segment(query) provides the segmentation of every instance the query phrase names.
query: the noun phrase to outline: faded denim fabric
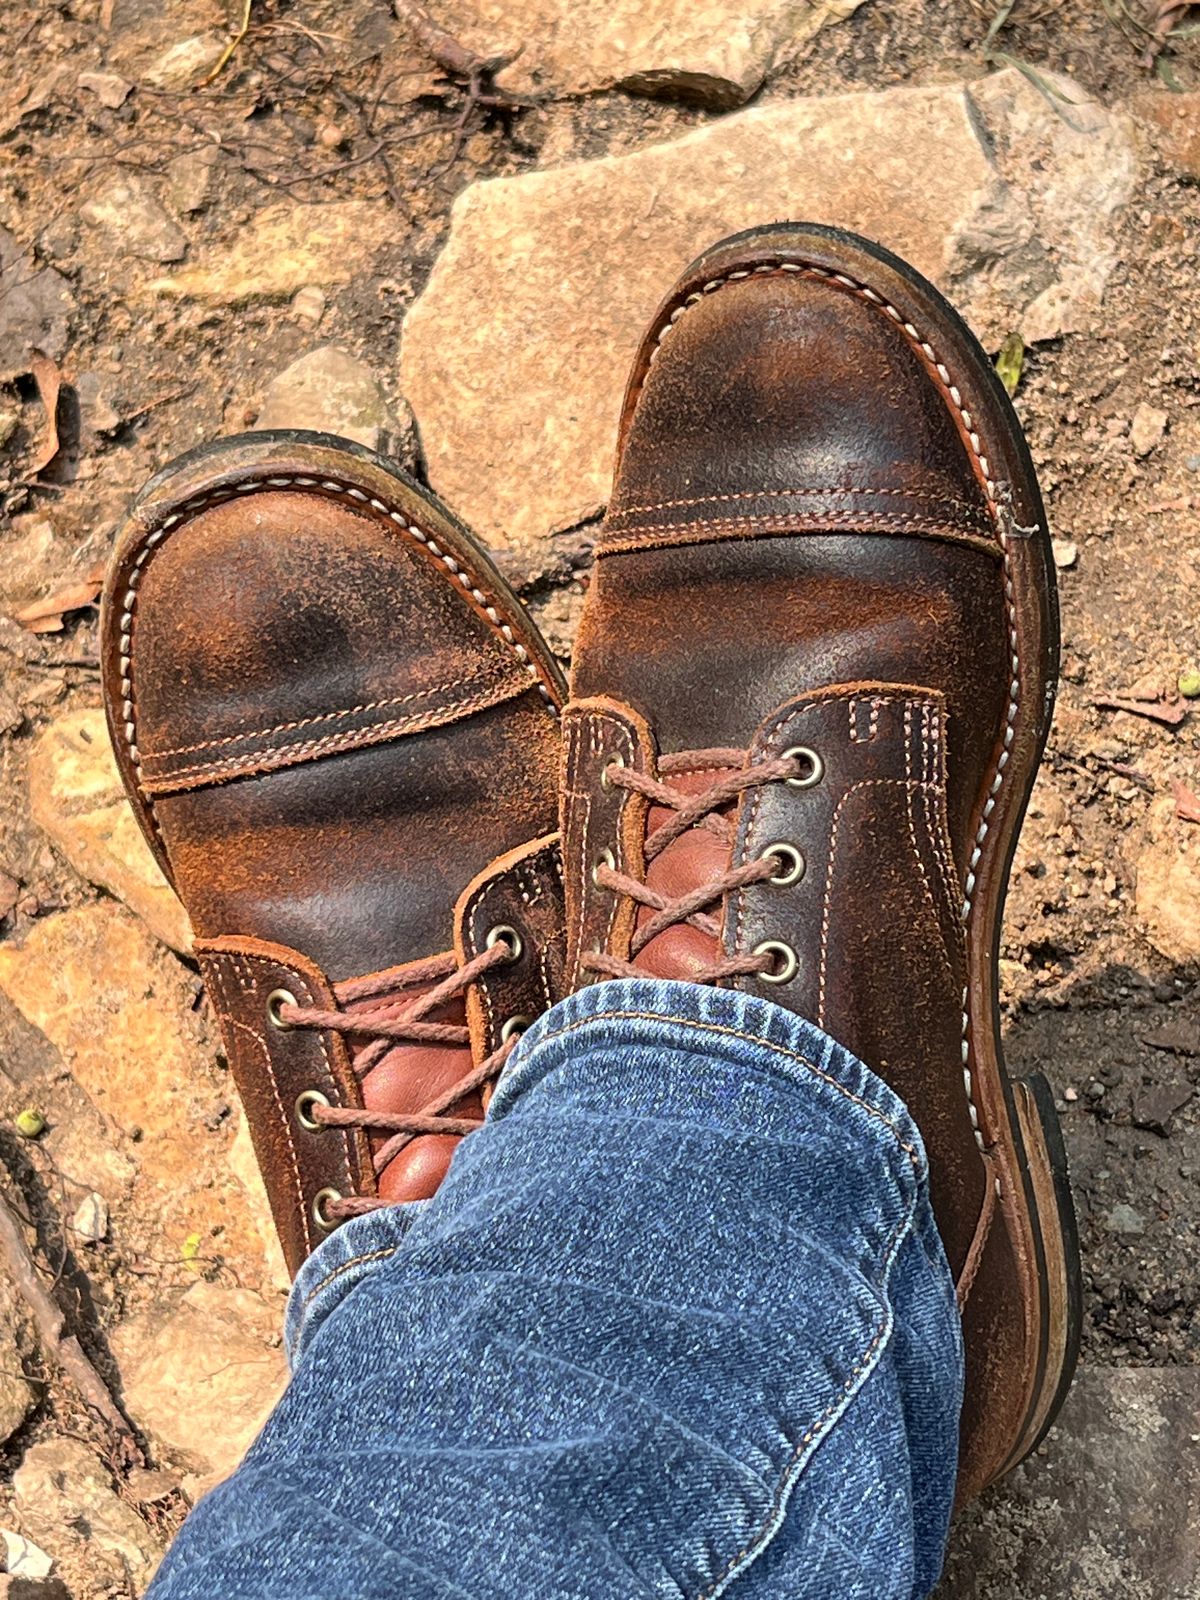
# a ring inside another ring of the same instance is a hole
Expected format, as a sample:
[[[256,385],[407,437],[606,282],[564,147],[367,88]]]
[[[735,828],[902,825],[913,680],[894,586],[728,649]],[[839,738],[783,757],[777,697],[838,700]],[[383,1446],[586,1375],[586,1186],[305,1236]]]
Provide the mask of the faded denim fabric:
[[[914,1600],[929,1593],[940,1569],[955,1480],[963,1353],[953,1286],[929,1207],[925,1153],[907,1110],[879,1078],[816,1028],[757,996],[647,979],[594,985],[555,1007],[523,1039],[498,1086],[486,1125],[463,1144],[436,1199],[351,1220],[310,1257],[295,1284],[286,1322],[294,1380],[239,1470],[194,1510],[152,1587],[153,1600],[714,1600]]]

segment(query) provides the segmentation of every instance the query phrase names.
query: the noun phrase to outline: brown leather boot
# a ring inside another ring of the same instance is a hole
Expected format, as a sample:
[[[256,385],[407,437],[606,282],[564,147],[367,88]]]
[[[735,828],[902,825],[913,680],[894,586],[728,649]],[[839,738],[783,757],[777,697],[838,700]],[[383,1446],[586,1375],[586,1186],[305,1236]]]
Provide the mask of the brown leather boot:
[[[1075,1230],[1053,1102],[1044,1084],[1007,1078],[998,1033],[996,953],[1008,867],[1049,724],[1057,658],[1056,602],[1044,512],[1019,423],[983,351],[940,295],[902,262],[863,240],[824,228],[788,225],[752,231],[716,246],[687,271],[654,320],[635,361],[622,415],[616,482],[581,626],[566,717],[563,815],[571,987],[604,975],[652,974],[728,984],[775,1000],[818,1024],[881,1074],[908,1104],[929,1148],[933,1203],[962,1304],[969,1365],[959,1493],[973,1493],[1031,1450],[1061,1402],[1075,1360],[1079,1315]]]
[[[107,712],[117,760],[141,827],[192,919],[196,951],[246,1113],[291,1270],[345,1215],[434,1193],[460,1137],[474,1127],[518,1031],[550,1004],[562,967],[561,874],[555,837],[561,677],[547,647],[492,564],[443,506],[372,453],[324,435],[279,431],[220,441],[181,458],[152,480],[135,504],[111,562],[102,609],[102,662]]]

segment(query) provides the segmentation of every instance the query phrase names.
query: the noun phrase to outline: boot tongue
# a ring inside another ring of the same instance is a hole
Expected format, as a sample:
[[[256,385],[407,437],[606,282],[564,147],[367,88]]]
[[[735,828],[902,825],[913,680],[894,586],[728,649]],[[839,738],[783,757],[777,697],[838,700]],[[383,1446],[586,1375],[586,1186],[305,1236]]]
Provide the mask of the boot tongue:
[[[417,1114],[468,1075],[474,1065],[470,1046],[394,1041],[382,1056],[368,1038],[351,1037],[352,1057],[356,1069],[367,1068],[360,1076],[363,1104],[368,1110],[396,1114]],[[431,1198],[444,1178],[462,1134],[425,1134],[416,1136],[388,1164],[377,1180],[379,1198],[389,1203]],[[422,1019],[466,1027],[466,999],[458,998]],[[483,1119],[483,1105],[477,1091],[448,1109],[447,1116]],[[406,987],[395,997],[406,1009],[436,986],[431,982],[420,987]],[[393,1135],[373,1132],[370,1136],[371,1151],[376,1154]],[[373,1010],[388,1002],[384,998],[347,1006],[347,1011]]]
[[[648,887],[666,898],[675,899],[713,880],[728,868],[736,807],[736,801],[707,821],[689,829],[665,847],[648,865],[644,879]],[[653,938],[633,960],[651,977],[690,981],[720,957],[721,939],[687,923],[670,927]],[[701,770],[661,773],[662,781],[689,795],[700,794],[728,771],[729,767],[712,767]],[[647,819],[647,838],[676,814],[668,807],[651,806]],[[724,907],[718,904],[708,913],[719,927],[723,921]],[[639,909],[638,926],[642,926],[656,914],[647,907]]]

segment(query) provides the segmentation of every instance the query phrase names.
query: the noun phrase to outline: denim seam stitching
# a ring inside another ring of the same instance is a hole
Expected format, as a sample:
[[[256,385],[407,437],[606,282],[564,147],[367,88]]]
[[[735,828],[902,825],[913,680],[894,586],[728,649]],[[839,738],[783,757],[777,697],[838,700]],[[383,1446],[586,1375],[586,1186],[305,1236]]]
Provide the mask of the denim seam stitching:
[[[773,1050],[806,1067],[816,1076],[885,1125],[908,1156],[914,1167],[919,1167],[916,1148],[904,1139],[899,1128],[882,1112],[817,1066],[807,1057],[785,1046],[738,1029],[705,1021],[689,1021],[688,1026],[724,1036],[735,1038]],[[600,1012],[570,1023],[554,1032],[545,1033],[530,1053],[533,1057],[540,1047],[598,1020],[639,1020],[660,1022],[673,1020],[652,1012],[620,1010]]]
[[[708,1586],[697,1594],[696,1600],[714,1600],[747,1556],[757,1556],[770,1542],[770,1537],[756,1552],[755,1548],[793,1488],[793,1471],[807,1447],[851,1396],[858,1379],[867,1369],[894,1326],[893,1320],[885,1313],[882,1324],[854,1367],[834,1400],[797,1443],[783,1469],[767,1514],[754,1537],[750,1539]],[[916,1208],[914,1196],[882,1255],[878,1271],[872,1281],[877,1287],[888,1277],[904,1236],[912,1230]]]
[[[315,1298],[338,1278],[357,1266],[384,1259],[394,1254],[399,1246],[394,1245],[353,1257],[332,1270],[306,1295],[299,1308],[300,1313],[305,1312]]]

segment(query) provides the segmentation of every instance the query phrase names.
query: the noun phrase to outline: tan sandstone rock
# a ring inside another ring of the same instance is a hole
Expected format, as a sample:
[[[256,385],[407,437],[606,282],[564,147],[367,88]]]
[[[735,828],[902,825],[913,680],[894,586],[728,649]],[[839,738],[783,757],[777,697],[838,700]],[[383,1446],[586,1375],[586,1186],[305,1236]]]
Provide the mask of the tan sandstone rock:
[[[112,1346],[121,1370],[124,1396],[131,1417],[173,1462],[209,1483],[236,1467],[281,1393],[287,1377],[286,1359],[280,1344],[277,1310],[247,1290],[199,1281],[165,1315],[156,1310],[130,1320],[113,1335]]]
[[[22,946],[0,943],[0,989],[55,1046],[80,1090],[123,1133],[125,1149],[136,1143],[136,1191],[129,1209],[114,1213],[114,1225],[128,1243],[167,1263],[181,1256],[184,1241],[196,1234],[200,1262],[217,1256],[234,1262],[240,1275],[253,1281],[263,1272],[266,1221],[229,1165],[232,1126],[227,1114],[234,1087],[219,1067],[207,1013],[197,1006],[198,982],[130,913],[113,901],[103,901],[44,918],[31,929]],[[110,1186],[84,1176],[73,1163],[69,1175],[107,1193]]]
[[[152,1575],[160,1554],[155,1536],[130,1505],[120,1497],[108,1471],[87,1445],[75,1438],[53,1438],[31,1446],[13,1477],[14,1502],[22,1523],[57,1559],[65,1555],[64,1545],[86,1547],[89,1560],[109,1568],[115,1581],[127,1574],[139,1593]]]
[[[773,218],[814,218],[868,234],[901,253],[947,290],[989,341],[1031,323],[1030,337],[1048,337],[1086,320],[1097,304],[1113,260],[1111,215],[1129,194],[1136,170],[1129,121],[1094,105],[1075,105],[1069,124],[1022,74],[1011,70],[977,82],[798,100],[741,111],[673,141],[629,154],[473,185],[455,202],[450,239],[403,327],[402,386],[416,413],[433,486],[488,540],[524,547],[597,514],[608,492],[621,394],[636,344],[655,306],[691,257],[728,233]]]
[[[679,99],[723,109],[742,103],[759,88],[768,73],[791,58],[826,24],[850,16],[862,0],[699,0],[568,0],[526,0],[516,9],[504,0],[432,0],[429,9],[439,23],[484,57],[520,53],[499,75],[499,84],[517,95],[578,94],[618,86],[634,93]]]
[[[1136,913],[1151,944],[1166,958],[1182,963],[1200,962],[1200,826],[1175,817],[1175,801],[1165,796],[1151,805],[1145,841],[1136,859]]]
[[[191,948],[191,932],[185,912],[154,859],[125,796],[112,752],[103,714],[99,709],[68,713],[51,724],[37,739],[30,756],[30,793],[32,818],[50,837],[81,876],[122,899],[166,943],[184,953]]]
[[[325,286],[349,282],[365,265],[378,245],[381,212],[368,202],[351,200],[318,204],[280,203],[258,213],[233,240],[214,243],[200,254],[196,264],[168,278],[159,278],[148,286],[150,292],[177,298],[190,298],[208,303],[234,305],[287,299],[307,284]]]

